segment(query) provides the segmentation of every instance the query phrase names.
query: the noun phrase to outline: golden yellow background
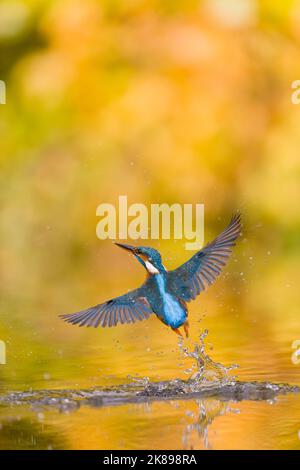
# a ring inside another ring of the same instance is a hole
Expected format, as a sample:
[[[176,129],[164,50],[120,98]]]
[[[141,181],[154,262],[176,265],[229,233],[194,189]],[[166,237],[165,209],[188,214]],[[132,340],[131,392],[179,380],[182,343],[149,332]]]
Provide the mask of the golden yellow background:
[[[208,343],[212,344],[211,356],[224,364],[238,363],[240,379],[299,382],[300,365],[291,363],[292,342],[300,337],[299,325],[300,135],[300,106],[292,104],[292,82],[300,78],[300,1],[192,0],[107,0],[5,1],[0,3],[0,77],[7,85],[6,105],[0,105],[1,211],[0,256],[1,276],[0,338],[7,343],[7,366],[0,366],[0,389],[88,387],[126,382],[128,374],[165,379],[185,376],[176,336],[153,317],[147,322],[105,330],[81,329],[67,325],[57,318],[60,313],[70,313],[111,298],[137,286],[144,278],[142,266],[109,242],[96,239],[96,207],[103,202],[117,204],[119,194],[128,195],[128,203],[205,203],[205,241],[212,240],[226,225],[233,211],[242,210],[244,224],[243,235],[224,274],[208,292],[190,306],[192,341],[205,328],[209,329]],[[183,249],[185,241],[171,241],[148,242],[162,252],[165,265],[172,269],[192,255]],[[107,416],[115,423],[109,438],[98,436],[98,447],[118,447],[117,434],[128,421],[128,410]],[[131,446],[167,446],[177,441],[176,425],[170,428],[167,441],[157,441],[157,430],[144,423],[150,434]],[[78,433],[67,432],[67,446],[83,448],[97,445],[88,441],[88,415]],[[296,428],[287,441],[278,435],[269,446],[298,447]],[[246,421],[238,430],[237,447],[248,446],[251,432]],[[233,437],[224,433],[219,446],[231,447]],[[253,422],[253,436],[259,423],[259,416]]]

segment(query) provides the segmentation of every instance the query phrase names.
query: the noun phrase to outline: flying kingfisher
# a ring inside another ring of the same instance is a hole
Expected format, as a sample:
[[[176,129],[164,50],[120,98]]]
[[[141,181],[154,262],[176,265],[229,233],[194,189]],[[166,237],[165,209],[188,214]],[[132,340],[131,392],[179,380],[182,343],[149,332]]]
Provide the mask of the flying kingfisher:
[[[67,322],[81,326],[96,327],[108,327],[115,326],[119,323],[132,323],[147,319],[154,313],[165,324],[171,327],[173,331],[182,336],[178,328],[182,326],[188,338],[188,315],[187,304],[214,282],[224,266],[231,253],[237,239],[241,232],[241,216],[238,212],[232,218],[227,228],[216,238],[195,254],[186,262],[174,270],[167,271],[162,262],[160,252],[150,247],[137,247],[119,243],[114,244],[132,253],[147,271],[147,278],[142,286],[125,294],[85,310],[71,314],[59,315]]]

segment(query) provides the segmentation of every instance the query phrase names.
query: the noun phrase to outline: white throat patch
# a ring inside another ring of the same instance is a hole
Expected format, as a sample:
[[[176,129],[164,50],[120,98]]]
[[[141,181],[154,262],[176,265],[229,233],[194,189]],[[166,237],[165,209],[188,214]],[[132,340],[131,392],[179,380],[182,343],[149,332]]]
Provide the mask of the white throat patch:
[[[155,266],[147,260],[146,259],[145,264],[147,269],[149,273],[154,274],[159,274],[159,272]]]

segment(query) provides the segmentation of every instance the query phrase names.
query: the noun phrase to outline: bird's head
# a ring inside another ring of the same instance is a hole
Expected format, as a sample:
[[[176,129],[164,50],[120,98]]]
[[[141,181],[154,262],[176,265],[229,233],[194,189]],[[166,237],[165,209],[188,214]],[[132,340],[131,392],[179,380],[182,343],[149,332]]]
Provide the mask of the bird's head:
[[[149,274],[156,274],[161,273],[166,271],[162,263],[161,256],[159,252],[153,248],[140,246],[137,247],[125,244],[115,243],[118,246],[132,253],[135,257],[145,268]]]

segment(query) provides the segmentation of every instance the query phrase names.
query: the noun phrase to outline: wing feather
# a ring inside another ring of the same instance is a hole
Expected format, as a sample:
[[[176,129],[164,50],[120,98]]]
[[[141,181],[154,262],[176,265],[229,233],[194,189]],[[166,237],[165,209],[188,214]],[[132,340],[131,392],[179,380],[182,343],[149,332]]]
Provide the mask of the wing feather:
[[[115,326],[119,323],[133,323],[147,319],[153,312],[145,296],[145,290],[143,286],[138,289],[131,291],[126,294],[76,313],[60,315],[63,320],[69,323],[80,326],[97,327],[110,327]]]
[[[169,291],[173,293],[183,300],[188,301],[192,300],[214,282],[217,277],[221,272],[232,252],[232,249],[241,232],[241,215],[237,212],[232,218],[227,228],[214,240],[197,253],[189,260],[176,269],[167,273],[167,282]]]

